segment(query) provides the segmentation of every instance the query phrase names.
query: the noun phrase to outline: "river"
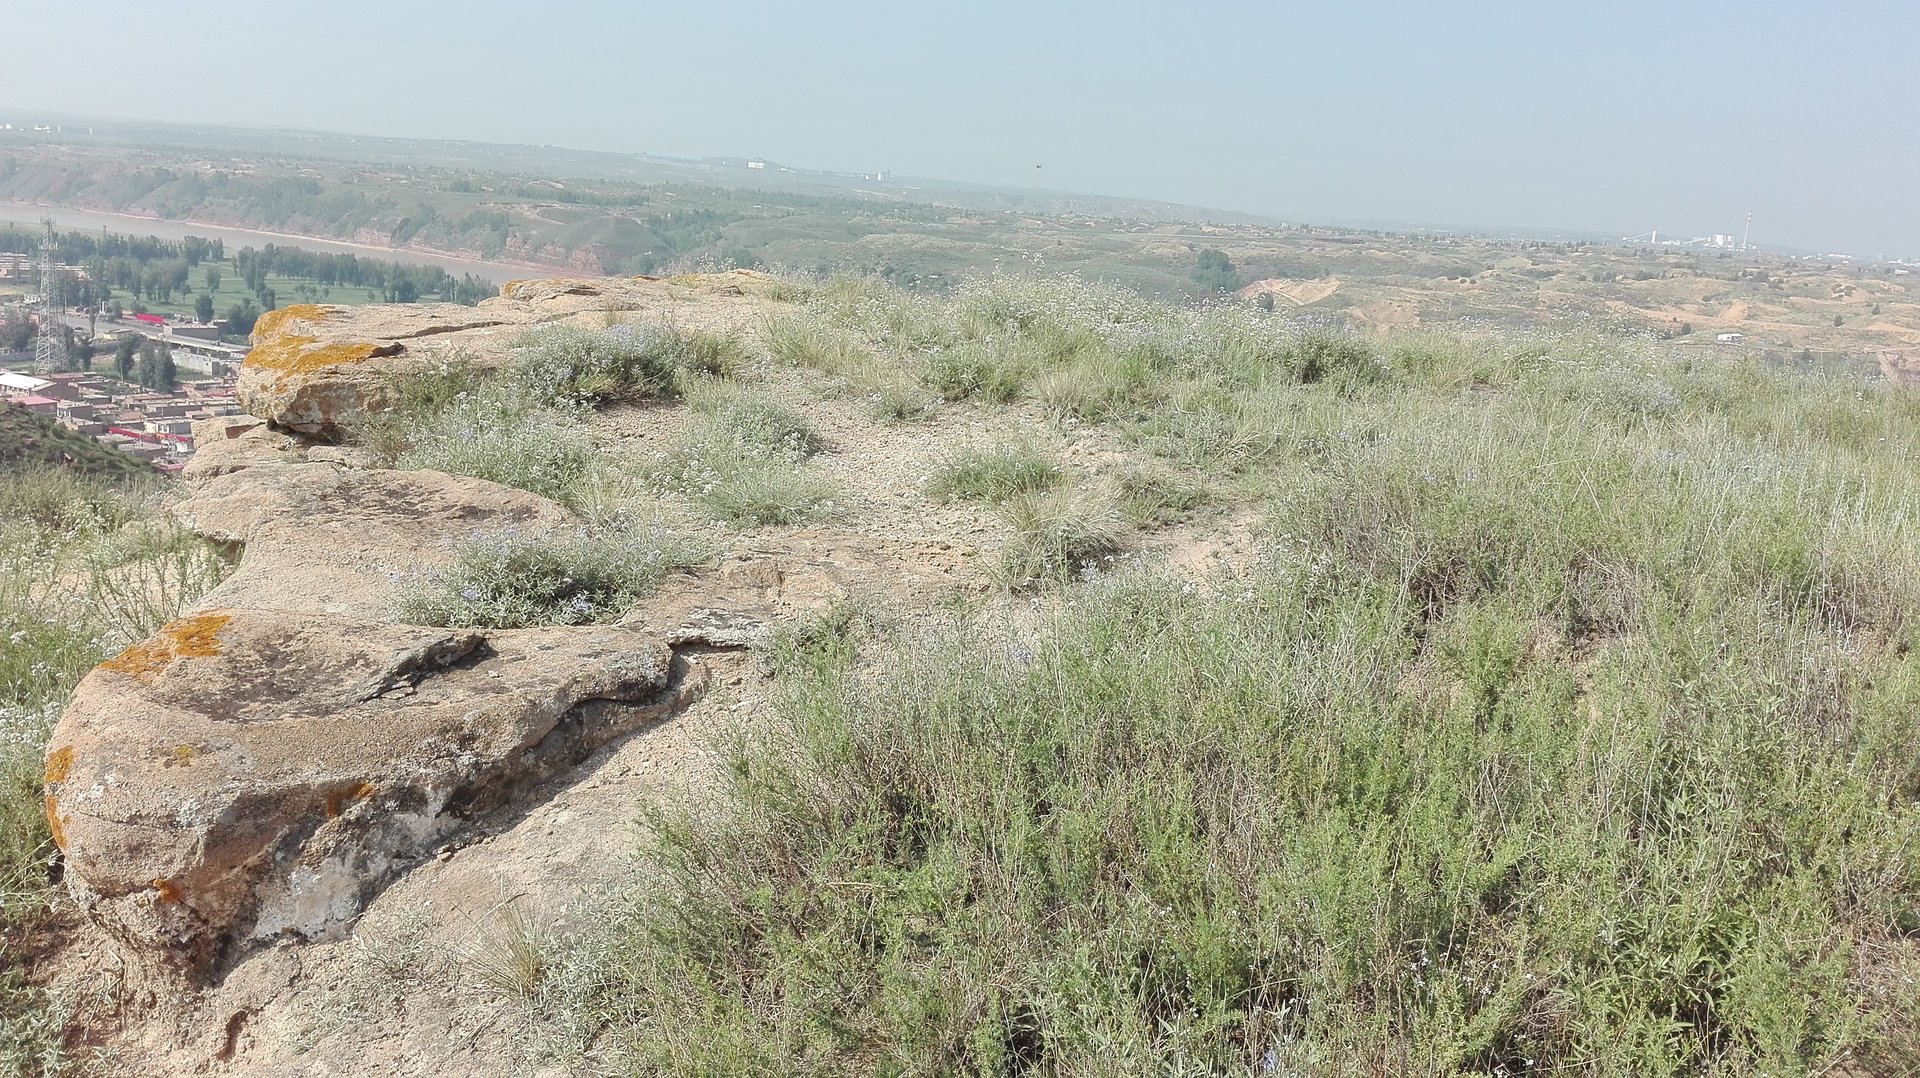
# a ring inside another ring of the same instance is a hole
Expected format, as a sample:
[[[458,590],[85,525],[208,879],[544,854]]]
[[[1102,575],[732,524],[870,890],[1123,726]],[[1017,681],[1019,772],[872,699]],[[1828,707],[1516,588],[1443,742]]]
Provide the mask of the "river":
[[[410,264],[439,266],[456,277],[470,273],[496,283],[541,276],[578,275],[577,271],[510,263],[473,260],[285,234],[117,214],[71,208],[0,202],[0,222],[38,226],[44,218],[53,217],[57,231],[104,230],[114,233],[178,240],[190,235],[223,241],[229,254],[244,246],[261,247],[269,243],[331,253],[347,253]]]

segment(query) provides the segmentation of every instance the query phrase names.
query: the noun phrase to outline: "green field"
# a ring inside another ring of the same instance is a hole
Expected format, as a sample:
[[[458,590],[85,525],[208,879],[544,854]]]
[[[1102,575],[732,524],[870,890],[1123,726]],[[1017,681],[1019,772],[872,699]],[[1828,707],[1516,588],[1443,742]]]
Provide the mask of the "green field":
[[[307,302],[353,305],[383,301],[378,293],[364,288],[339,285],[328,287],[315,280],[269,274],[266,279],[267,286],[275,292],[278,305]],[[230,261],[222,265],[221,287],[212,293],[216,318],[224,318],[232,305],[251,300],[259,307],[258,299],[240,278]],[[205,291],[203,276],[204,266],[212,263],[204,263],[194,273],[191,290],[183,296],[176,296],[169,302],[140,301],[149,312],[183,320],[194,318],[194,300]],[[127,313],[133,313],[135,301],[126,291],[114,291],[112,299],[121,304]]]

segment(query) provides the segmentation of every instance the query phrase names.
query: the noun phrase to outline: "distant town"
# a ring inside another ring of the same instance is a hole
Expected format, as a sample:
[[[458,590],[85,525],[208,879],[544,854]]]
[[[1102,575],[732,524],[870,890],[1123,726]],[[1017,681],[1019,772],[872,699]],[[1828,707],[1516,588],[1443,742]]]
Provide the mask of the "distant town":
[[[101,325],[90,335],[93,346],[110,355],[124,340],[136,337],[163,347],[179,373],[176,388],[160,392],[107,373],[92,371],[34,372],[32,352],[0,353],[0,402],[47,416],[66,427],[148,462],[164,472],[177,472],[193,456],[191,425],[195,420],[239,413],[234,391],[235,372],[247,348],[218,340],[218,325],[171,321],[157,314],[132,314],[117,323]],[[90,319],[86,311],[69,310],[67,321],[85,326]]]

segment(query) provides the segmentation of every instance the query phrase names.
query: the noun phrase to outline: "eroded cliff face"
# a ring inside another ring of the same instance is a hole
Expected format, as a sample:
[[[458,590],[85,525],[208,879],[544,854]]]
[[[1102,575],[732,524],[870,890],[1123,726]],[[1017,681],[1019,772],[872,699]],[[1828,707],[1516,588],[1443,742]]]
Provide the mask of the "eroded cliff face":
[[[388,614],[398,579],[444,561],[453,541],[487,529],[563,530],[577,523],[568,509],[539,496],[473,478],[368,467],[356,452],[328,444],[355,415],[382,407],[391,375],[460,353],[481,366],[500,363],[512,338],[534,324],[566,321],[588,326],[672,308],[677,319],[739,325],[767,279],[743,273],[704,278],[516,282],[477,309],[448,305],[284,308],[263,319],[240,377],[240,400],[255,418],[202,423],[189,496],[172,511],[192,531],[240,550],[237,570],[194,609],[89,674],[54,731],[46,769],[46,805],[72,893],[138,964],[206,984],[262,945],[337,938],[382,888],[482,816],[500,810],[613,739],[671,715],[700,692],[705,675],[675,650],[711,644],[702,625],[724,625],[735,639],[754,631],[753,615],[690,608],[682,621],[479,632],[396,624]]]

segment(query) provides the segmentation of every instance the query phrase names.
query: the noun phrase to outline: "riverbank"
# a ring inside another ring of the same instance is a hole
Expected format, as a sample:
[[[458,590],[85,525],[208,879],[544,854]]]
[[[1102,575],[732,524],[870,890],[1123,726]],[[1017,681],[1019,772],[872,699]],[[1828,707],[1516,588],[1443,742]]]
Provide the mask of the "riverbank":
[[[58,230],[99,229],[122,234],[155,236],[176,241],[189,235],[220,240],[231,248],[270,244],[291,245],[311,250],[367,256],[414,265],[437,265],[457,277],[470,273],[498,284],[512,280],[561,273],[578,274],[564,267],[496,260],[479,260],[412,249],[384,247],[293,234],[188,221],[143,217],[63,206],[0,202],[0,224],[39,225],[46,217],[52,217]]]

